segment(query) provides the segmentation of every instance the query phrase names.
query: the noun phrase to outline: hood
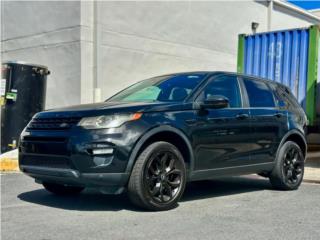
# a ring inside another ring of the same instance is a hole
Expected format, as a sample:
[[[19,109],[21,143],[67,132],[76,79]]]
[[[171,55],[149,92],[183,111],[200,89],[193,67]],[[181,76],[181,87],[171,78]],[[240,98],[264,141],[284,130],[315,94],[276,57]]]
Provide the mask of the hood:
[[[100,115],[107,114],[122,113],[126,112],[130,113],[139,112],[148,112],[171,111],[176,111],[184,109],[192,104],[188,104],[179,102],[132,102],[128,103],[122,102],[100,102],[102,103],[84,104],[78,105],[61,108],[56,109],[52,109],[39,113],[35,116],[40,117],[83,117]]]

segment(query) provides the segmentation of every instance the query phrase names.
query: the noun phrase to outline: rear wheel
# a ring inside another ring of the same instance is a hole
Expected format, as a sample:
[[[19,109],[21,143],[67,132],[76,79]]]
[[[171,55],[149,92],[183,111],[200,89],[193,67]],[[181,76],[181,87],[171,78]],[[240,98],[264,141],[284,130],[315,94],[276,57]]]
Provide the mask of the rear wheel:
[[[71,186],[66,186],[61,184],[51,183],[44,182],[43,185],[46,190],[54,194],[59,195],[73,195],[78,194],[84,189],[83,187]]]
[[[271,173],[269,178],[271,183],[276,189],[285,190],[293,190],[298,189],[303,179],[304,171],[304,157],[300,147],[294,142],[290,141],[284,143],[279,152],[277,161],[275,167]]]
[[[179,200],[185,189],[186,177],[186,171],[183,157],[177,148],[172,144],[165,142],[155,142],[147,147],[139,156],[135,164],[129,181],[128,190],[130,199],[134,204],[147,209],[159,211],[160,210],[167,210],[176,207]]]

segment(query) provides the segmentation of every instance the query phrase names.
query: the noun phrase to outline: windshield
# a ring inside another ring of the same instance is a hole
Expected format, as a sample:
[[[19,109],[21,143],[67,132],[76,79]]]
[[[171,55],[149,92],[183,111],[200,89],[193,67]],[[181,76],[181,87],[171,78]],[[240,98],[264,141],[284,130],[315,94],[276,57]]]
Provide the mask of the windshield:
[[[180,74],[178,75],[170,75],[157,77],[142,81],[135,84],[129,87],[115,95],[106,101],[113,102],[142,102],[165,101],[165,102],[172,101],[182,101],[186,99],[190,94],[195,87],[202,81],[206,74]]]

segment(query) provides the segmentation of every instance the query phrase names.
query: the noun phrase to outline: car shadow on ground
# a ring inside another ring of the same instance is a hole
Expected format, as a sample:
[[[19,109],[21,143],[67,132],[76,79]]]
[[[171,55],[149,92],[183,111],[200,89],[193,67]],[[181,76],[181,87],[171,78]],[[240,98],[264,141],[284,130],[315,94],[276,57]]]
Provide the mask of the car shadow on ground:
[[[67,210],[90,211],[119,211],[121,210],[144,211],[138,208],[137,208],[131,204],[126,194],[116,195],[104,195],[92,189],[87,189],[82,193],[76,196],[57,196],[50,193],[43,189],[39,189],[22,193],[17,196],[20,200],[49,207],[58,208]],[[251,177],[237,177],[223,178],[216,180],[194,182],[187,184],[185,192],[180,202],[186,202],[215,197],[219,197],[256,191],[261,191],[271,189],[271,185],[267,179],[249,176]]]

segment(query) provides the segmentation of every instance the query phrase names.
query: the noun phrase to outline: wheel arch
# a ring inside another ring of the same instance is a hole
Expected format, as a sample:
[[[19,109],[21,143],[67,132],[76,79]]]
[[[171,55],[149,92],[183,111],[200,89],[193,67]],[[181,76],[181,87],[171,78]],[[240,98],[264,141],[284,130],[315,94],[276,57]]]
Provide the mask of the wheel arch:
[[[189,175],[193,168],[194,164],[194,156],[192,147],[190,142],[188,138],[185,133],[178,129],[174,127],[167,125],[155,127],[144,134],[138,141],[135,145],[130,155],[126,171],[127,173],[131,173],[135,162],[140,153],[151,143],[157,141],[165,141],[170,143],[176,146],[182,154],[187,165],[187,174]]]
[[[283,144],[288,141],[292,141],[296,143],[301,149],[303,153],[304,157],[305,158],[306,158],[307,152],[307,143],[305,137],[300,131],[296,130],[291,130],[283,137],[280,144],[278,148],[277,155],[278,155],[280,149]]]

